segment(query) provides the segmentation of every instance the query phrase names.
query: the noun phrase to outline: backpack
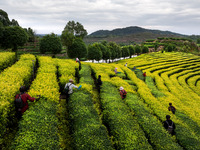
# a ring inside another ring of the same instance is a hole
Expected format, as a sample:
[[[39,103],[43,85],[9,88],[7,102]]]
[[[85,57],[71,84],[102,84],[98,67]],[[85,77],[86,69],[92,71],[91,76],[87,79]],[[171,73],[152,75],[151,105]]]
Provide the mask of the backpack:
[[[170,105],[169,110],[171,110],[174,115],[176,110],[175,107],[171,106]]]
[[[125,99],[126,97],[127,92],[124,90],[122,90],[123,96]]]
[[[98,78],[97,83],[99,86],[103,84],[102,83],[101,79],[99,79]]]
[[[171,111],[175,111],[176,110],[175,107],[171,106],[170,105]]]
[[[173,121],[171,125],[171,127],[167,121],[166,122],[168,125],[168,129],[167,130],[171,135],[173,131],[174,130],[173,127]]]
[[[16,98],[15,101],[15,108],[20,109],[24,107],[24,103],[21,97],[21,93],[19,96],[19,98]]]
[[[68,94],[69,90],[69,88],[72,84],[68,85],[67,85],[65,89],[65,93]]]

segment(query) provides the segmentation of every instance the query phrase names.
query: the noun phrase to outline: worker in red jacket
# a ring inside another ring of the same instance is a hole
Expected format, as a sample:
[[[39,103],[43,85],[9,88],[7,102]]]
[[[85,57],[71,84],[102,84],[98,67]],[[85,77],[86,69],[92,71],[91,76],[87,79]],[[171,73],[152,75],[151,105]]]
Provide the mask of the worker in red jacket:
[[[36,100],[36,99],[36,98],[30,96],[29,94],[25,93],[26,89],[26,88],[25,86],[21,86],[20,89],[20,94],[17,94],[15,97],[15,106],[16,112],[16,116],[19,120],[21,118],[23,113],[29,108],[28,104],[28,100],[32,102]],[[40,97],[40,96],[37,98],[38,101]]]
[[[146,72],[145,73],[144,71],[143,76],[146,77]]]
[[[126,98],[126,95],[127,93],[122,86],[121,86],[119,90],[120,90],[120,95],[122,99]]]

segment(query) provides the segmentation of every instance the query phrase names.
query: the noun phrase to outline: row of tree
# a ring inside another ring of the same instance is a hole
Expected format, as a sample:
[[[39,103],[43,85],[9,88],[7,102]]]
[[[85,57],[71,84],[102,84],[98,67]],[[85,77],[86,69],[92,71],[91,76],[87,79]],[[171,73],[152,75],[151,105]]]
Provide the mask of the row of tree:
[[[43,53],[50,52],[55,55],[56,54],[60,53],[62,49],[62,46],[65,46],[67,50],[68,55],[71,59],[72,58],[84,55],[81,53],[85,53],[86,48],[84,51],[82,44],[83,45],[84,45],[83,38],[87,35],[87,31],[84,28],[79,22],[69,21],[62,32],[62,34],[63,35],[59,36],[53,33],[47,35],[43,37],[40,41],[40,53]],[[70,51],[73,50],[76,49],[74,52],[76,53],[77,51],[77,55]],[[80,47],[82,48],[80,52],[79,50],[79,46]],[[79,54],[80,53],[82,54]],[[85,55],[84,56],[85,58]]]
[[[34,31],[30,28],[27,29],[25,28],[20,27],[17,21],[13,19],[12,20],[11,22],[9,19],[8,14],[4,11],[0,9],[0,47],[7,49],[7,48],[11,48],[13,50],[11,51],[17,52],[17,50],[18,46],[22,46],[29,41],[29,42],[33,42],[35,37]]]
[[[148,53],[149,51],[148,47],[145,46],[133,45],[122,46],[122,47],[114,42],[110,42],[102,41],[104,42],[97,43],[93,43],[93,44],[88,46],[88,55],[87,59],[92,60],[96,60],[98,61],[102,59],[107,61],[108,60],[112,60],[118,59],[122,57],[124,58],[127,57],[131,58],[133,55],[138,54],[144,53]]]
[[[135,54],[145,53],[149,52],[148,47],[144,46],[135,45],[135,46],[131,45],[127,46],[122,46],[122,47],[114,42],[109,42],[103,41],[99,43],[94,43],[87,46],[86,45],[83,40],[83,38],[87,35],[87,31],[84,28],[79,22],[69,21],[62,32],[61,38],[53,33],[45,36],[41,39],[40,46],[40,52],[42,53],[51,52],[54,54],[60,53],[62,49],[62,45],[64,45],[67,49],[67,53],[69,58],[74,58],[78,57],[79,58],[83,58],[91,60],[96,60],[98,61],[102,59],[107,61],[108,60],[113,60],[117,58],[126,57],[130,57]]]
[[[58,36],[53,33],[45,36],[41,39],[40,44],[40,52],[44,54],[44,53],[49,52],[56,54],[60,53],[62,49],[62,45],[66,46],[67,50],[68,57],[71,58],[77,58],[75,57],[98,61],[102,59],[107,61],[108,60],[112,60],[112,61],[117,58],[126,57],[130,57],[135,54],[145,53],[149,52],[149,51],[148,47],[144,46],[134,45],[122,46],[122,47],[114,42],[109,42],[103,41],[98,43],[94,43],[87,46],[86,45],[83,40],[83,38],[87,35],[87,31],[84,28],[79,22],[69,21],[63,31],[61,37]]]

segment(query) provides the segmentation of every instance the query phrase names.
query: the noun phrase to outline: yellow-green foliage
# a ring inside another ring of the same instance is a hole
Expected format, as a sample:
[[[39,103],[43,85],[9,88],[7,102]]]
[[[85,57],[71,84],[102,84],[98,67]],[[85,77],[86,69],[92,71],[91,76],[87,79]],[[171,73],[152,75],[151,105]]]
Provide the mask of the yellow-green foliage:
[[[35,55],[30,55],[24,54],[26,55],[21,55],[21,57],[19,61],[14,65],[4,70],[0,75],[1,80],[0,81],[0,92],[1,94],[0,101],[6,101],[13,102],[15,94],[19,91],[20,86],[24,85],[26,83],[28,84],[32,74],[32,70],[33,64],[32,60],[36,60],[37,59],[33,56]]]
[[[136,85],[138,89],[137,93],[144,99],[146,103],[148,103],[150,108],[152,108],[157,116],[163,120],[166,119],[163,117],[172,112],[168,112],[167,108],[170,102],[177,108],[176,116],[173,114],[172,119],[177,125],[178,123],[177,132],[181,135],[177,135],[177,138],[183,142],[184,147],[191,148],[198,148],[186,140],[190,137],[190,138],[194,139],[190,141],[196,141],[198,146],[200,142],[195,140],[200,137],[199,131],[198,129],[200,125],[200,118],[199,120],[200,113],[199,104],[200,98],[189,86],[187,82],[190,81],[190,77],[194,76],[199,74],[200,62],[199,56],[189,55],[181,53],[167,53],[163,54],[157,53],[151,55],[141,55],[136,59],[132,59],[133,62],[131,63],[131,60],[127,61],[129,65],[127,66],[131,68],[130,64],[134,64],[138,69],[142,69],[144,73],[147,72],[147,76],[149,76],[153,78],[157,87],[165,96],[156,98],[151,94],[151,90],[145,85],[143,81],[139,80],[134,74],[134,73],[129,70],[124,69],[127,74],[128,78],[132,80]],[[187,128],[187,130],[190,130],[190,134],[186,134],[183,128]],[[152,57],[152,60],[146,61],[146,57]],[[182,140],[181,136],[188,137]],[[120,62],[122,65],[125,62]],[[190,118],[190,120],[184,118]]]
[[[33,63],[37,62],[36,61],[36,59],[34,55],[26,54],[22,55],[21,54],[20,60],[12,66],[8,68],[5,69],[0,75],[0,96],[0,116],[1,120],[0,125],[0,145],[3,141],[3,139],[2,138],[5,132],[6,125],[8,121],[8,114],[13,115],[14,111],[14,98],[15,96],[19,91],[20,86],[24,85],[28,85],[32,76]]]
[[[192,87],[192,90],[198,94],[200,97],[200,88],[197,88],[199,87],[195,85],[198,80],[200,80],[200,75],[196,75],[198,76],[195,76],[191,78],[188,79],[188,83],[190,87],[191,89]]]
[[[176,107],[182,111],[187,114],[195,120],[199,122],[199,119],[191,112],[194,112],[193,108],[198,105],[197,103],[199,100],[199,96],[191,90],[185,82],[186,77],[190,76],[191,72],[193,72],[193,74],[198,74],[198,72],[195,72],[195,69],[189,70],[193,67],[196,67],[196,70],[198,70],[199,64],[196,64],[198,59],[195,57],[182,59],[180,55],[176,60],[171,62],[171,59],[168,64],[160,63],[155,64],[157,65],[145,66],[141,67],[147,72],[147,75],[151,76],[156,82],[157,88],[163,92],[167,96],[163,98],[165,101],[164,100],[166,107],[169,102],[173,102]],[[200,114],[198,108],[194,110],[199,114]],[[189,62],[190,63],[191,67],[190,66],[186,68],[186,65],[187,67]],[[188,103],[190,108],[188,111]],[[152,74],[151,71],[155,71]],[[178,80],[182,80],[179,83]],[[180,78],[177,80],[178,76]],[[146,67],[147,69],[144,68]],[[185,92],[180,92],[183,91]],[[189,101],[187,100],[190,99]]]
[[[53,59],[50,57],[40,56],[42,57],[38,57],[39,65],[40,66],[38,70],[36,79],[33,82],[31,86],[31,90],[29,92],[30,95],[35,97],[38,95],[40,95],[47,98],[49,100],[55,101],[58,102],[60,93],[59,92],[59,86],[57,82],[57,78],[56,73],[57,71],[56,66]]]
[[[100,74],[103,83],[100,90],[100,98],[103,110],[102,112],[98,111],[98,114],[103,114],[104,121],[109,128],[110,132],[113,137],[114,144],[119,148],[129,147],[131,142],[136,143],[142,138],[147,139],[144,135],[139,133],[140,128],[137,123],[144,124],[142,127],[152,145],[157,144],[154,148],[166,149],[160,145],[158,140],[155,141],[154,130],[150,130],[148,115],[153,119],[157,120],[157,125],[162,129],[162,121],[166,120],[165,116],[169,114],[176,125],[176,138],[184,149],[199,149],[200,143],[200,95],[200,80],[199,82],[200,57],[189,54],[181,53],[159,53],[144,54],[134,58],[118,61],[120,62],[109,64],[102,64],[86,63],[82,62],[82,70],[79,71],[80,83],[76,86],[83,85],[79,91],[75,89],[70,102],[70,108],[73,112],[71,116],[78,130],[80,129],[79,122],[74,116],[80,116],[80,123],[83,123],[82,117],[87,113],[92,114],[97,113],[93,109],[93,103],[98,102],[98,94],[94,89],[94,83],[92,77],[88,78],[91,74],[90,66],[97,80]],[[32,96],[41,95],[50,101],[58,103],[59,97],[59,88],[56,74],[58,70],[60,88],[62,89],[69,79],[73,79],[76,85],[76,74],[79,64],[72,60],[53,59],[49,57],[38,57],[39,67],[36,78],[32,83],[29,94]],[[19,62],[11,67],[4,70],[0,75],[1,80],[0,83],[0,112],[2,120],[0,124],[1,134],[6,131],[4,125],[7,121],[7,116],[11,107],[13,107],[12,103],[14,99],[14,95],[18,92],[20,86],[28,83],[31,77],[32,71],[32,66],[36,58],[32,55],[22,55]],[[81,137],[83,129],[85,133],[89,133],[90,129],[86,132],[86,127],[90,122],[84,120],[85,125],[77,135],[77,130],[73,133],[79,141],[74,143],[79,144],[84,141]],[[134,66],[147,74],[146,81],[138,78],[135,73],[131,70]],[[125,100],[121,100],[118,89],[122,86],[128,93]],[[156,97],[153,92],[153,88],[149,86],[151,82],[147,82],[150,77],[155,89],[164,95]],[[175,106],[177,110],[175,115],[168,111],[168,107],[170,102]],[[66,144],[64,137],[65,135],[60,135],[60,144],[63,148],[68,146],[70,142]],[[130,136],[133,140],[127,140],[124,146],[124,139]],[[114,69],[116,68],[122,74],[115,74]],[[0,135],[0,145],[2,142],[2,134]],[[130,84],[134,84],[136,92]],[[126,132],[133,128],[134,130],[130,130],[130,134]],[[146,142],[140,145],[139,147],[146,144]],[[90,112],[88,108],[92,109],[92,113]],[[131,127],[136,124],[138,127]],[[92,120],[88,114],[88,119]],[[98,120],[98,116],[93,120]],[[128,67],[123,66],[127,63]],[[140,112],[142,108],[144,113]],[[138,115],[145,115],[143,116],[136,116]]]
[[[19,122],[19,130],[17,133],[11,149],[59,149],[58,124],[58,119],[56,115],[59,99],[60,94],[59,91],[59,87],[56,74],[57,72],[56,66],[53,59],[50,57],[40,56],[42,57],[38,57],[39,67],[36,78],[33,82],[30,88],[29,94],[34,97],[41,95],[41,99],[34,104],[29,106],[31,107],[23,114],[23,120]]]
[[[110,77],[111,76],[115,76],[115,71],[114,73],[113,67],[105,64],[95,64],[91,63],[90,65],[91,67],[95,72],[95,76],[97,79],[100,74],[101,76],[101,80],[104,81],[108,81]]]
[[[114,73],[115,69],[116,68],[117,68],[117,72],[119,72],[124,73],[124,72],[121,68],[122,66],[118,64],[108,64],[111,68],[111,69]]]
[[[129,84],[125,81],[122,79],[118,77],[114,77],[111,79],[111,83],[117,87],[118,89],[122,86],[129,94],[129,92],[132,93],[136,93],[136,91],[134,91],[132,87],[129,85],[131,84]]]
[[[81,83],[82,87],[81,86],[81,90],[85,90],[89,93],[93,94],[93,86],[89,84]],[[77,86],[79,86],[78,84]]]
[[[59,81],[62,89],[63,87],[64,89],[65,84],[69,82],[69,79],[73,79],[74,81],[74,83],[76,83],[75,74],[76,74],[76,70],[78,67],[78,62],[77,64],[74,60],[66,59],[68,60],[58,59],[53,60],[57,63],[59,76],[61,77],[59,77]]]
[[[0,60],[0,71],[1,71],[12,64],[15,60],[15,53],[13,52],[0,52],[0,57],[1,55]]]
[[[200,81],[198,81],[196,86],[200,91]]]
[[[177,98],[173,96],[171,97],[165,93],[163,93],[167,95],[164,97],[156,98],[152,95],[150,90],[145,83],[137,78],[134,73],[129,70],[130,69],[125,68],[124,70],[127,74],[129,79],[130,79],[137,85],[138,89],[138,91],[137,91],[141,98],[143,98],[145,101],[158,117],[165,121],[165,117],[168,113],[169,114],[167,109],[168,105],[167,105],[169,102],[176,103],[172,100]],[[189,142],[187,140],[188,138],[192,138],[194,140],[199,137],[199,134],[195,134],[195,130],[192,127],[190,122],[183,120],[180,118],[174,115],[173,117],[172,115],[172,120],[178,125],[179,135],[178,139],[182,137],[183,136],[186,138],[182,139],[181,139],[184,144],[185,147],[191,148],[194,146]],[[186,130],[190,130],[190,133],[185,134]],[[197,146],[199,143],[199,141],[197,141]],[[195,119],[197,119],[196,117]],[[186,110],[187,112],[187,109]]]
[[[60,143],[60,147],[63,149],[73,150],[72,149],[70,146],[71,138],[69,134],[69,123],[66,116],[68,115],[68,110],[66,109],[67,107],[66,99],[61,99],[58,105],[57,114],[59,121],[58,130],[59,130],[58,134]]]

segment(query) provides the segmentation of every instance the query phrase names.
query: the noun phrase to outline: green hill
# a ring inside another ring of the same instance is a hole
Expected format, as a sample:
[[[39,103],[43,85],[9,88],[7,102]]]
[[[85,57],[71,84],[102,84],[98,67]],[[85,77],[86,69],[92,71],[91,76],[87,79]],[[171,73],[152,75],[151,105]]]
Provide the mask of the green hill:
[[[115,29],[110,31],[108,30],[99,30],[90,34],[89,36],[92,37],[100,37],[115,36],[124,36],[134,34],[141,33],[145,33],[149,32],[150,33],[163,35],[168,36],[166,35],[180,36],[184,36],[184,35],[168,31],[154,30],[147,29],[135,26],[129,26],[131,27],[121,28]]]
[[[155,30],[147,29],[135,26],[130,26],[132,27],[120,28],[109,31],[110,30],[99,30],[88,35],[84,40],[86,43],[90,43],[97,42],[103,40],[109,41],[113,41],[117,43],[131,44],[132,43],[140,43],[145,41],[149,39],[152,39],[160,37],[178,37],[180,38],[187,37],[187,35],[185,35],[168,31]]]

